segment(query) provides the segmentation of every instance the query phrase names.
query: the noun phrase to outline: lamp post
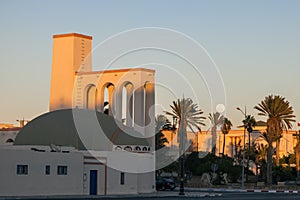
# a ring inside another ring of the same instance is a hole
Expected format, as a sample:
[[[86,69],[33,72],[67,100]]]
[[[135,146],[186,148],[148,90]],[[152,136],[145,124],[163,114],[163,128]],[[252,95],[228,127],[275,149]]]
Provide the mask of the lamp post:
[[[245,165],[244,167],[245,163],[245,140],[246,130],[245,126],[244,126],[243,147],[243,151],[242,156],[243,154],[242,163],[242,189],[244,189],[245,173]],[[247,115],[246,114],[246,108],[245,106],[245,111],[243,111],[238,107],[235,109],[239,110],[244,116],[246,120]]]
[[[173,150],[173,135],[175,134],[177,122],[177,117],[173,116],[172,132],[171,135],[171,150]]]

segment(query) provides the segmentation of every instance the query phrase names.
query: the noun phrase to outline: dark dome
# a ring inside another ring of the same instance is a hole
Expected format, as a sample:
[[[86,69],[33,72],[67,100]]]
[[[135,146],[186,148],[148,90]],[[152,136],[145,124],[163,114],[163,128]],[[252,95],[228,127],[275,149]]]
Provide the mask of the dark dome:
[[[23,128],[21,130],[15,139],[14,145],[37,145],[48,146],[52,144],[59,146],[65,146],[74,147],[79,150],[96,150],[109,151],[112,149],[112,145],[149,145],[146,138],[141,138],[141,134],[135,131],[131,128],[126,127],[120,122],[116,122],[114,118],[105,114],[98,112],[89,110],[77,109],[66,109],[64,110],[58,110],[46,113],[38,117],[31,121]]]

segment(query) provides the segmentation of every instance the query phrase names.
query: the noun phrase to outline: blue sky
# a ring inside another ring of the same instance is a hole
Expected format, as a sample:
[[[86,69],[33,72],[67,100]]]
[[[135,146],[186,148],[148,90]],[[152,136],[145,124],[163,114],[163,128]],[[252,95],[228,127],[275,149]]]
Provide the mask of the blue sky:
[[[0,122],[14,123],[20,118],[32,119],[48,110],[51,69],[52,35],[59,33],[77,32],[92,35],[94,46],[112,35],[125,30],[142,27],[160,27],[173,29],[186,34],[198,41],[209,53],[217,65],[224,81],[227,98],[226,108],[228,117],[233,121],[234,125],[238,125],[242,119],[241,114],[234,108],[247,106],[247,112],[253,114],[259,119],[253,107],[269,94],[279,94],[285,96],[294,108],[298,121],[300,121],[300,97],[299,86],[300,64],[300,1],[267,1],[134,1],[38,1],[30,0],[26,1],[2,0],[0,4],[0,23],[1,27],[0,48],[0,58],[1,62],[0,73],[0,89],[1,93],[0,116]],[[160,102],[166,105],[174,99],[163,97],[158,97]],[[199,103],[207,116],[210,110],[204,102],[203,106]],[[168,77],[167,73],[161,72],[157,77]],[[199,90],[199,93],[203,92],[205,100],[207,92]]]

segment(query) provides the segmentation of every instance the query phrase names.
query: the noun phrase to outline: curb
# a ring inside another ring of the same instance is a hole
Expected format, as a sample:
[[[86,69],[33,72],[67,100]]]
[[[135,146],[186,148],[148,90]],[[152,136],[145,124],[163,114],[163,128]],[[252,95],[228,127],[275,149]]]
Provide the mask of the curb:
[[[234,189],[216,188],[186,188],[187,191],[191,191],[197,192],[195,191],[202,192],[227,192],[244,193],[248,193],[252,192],[257,193],[295,193],[293,194],[298,193],[300,194],[300,190],[275,190],[269,189],[271,190],[265,189]]]
[[[296,190],[266,190],[262,189],[264,190],[256,189],[247,189],[246,192],[250,192],[263,193],[300,193],[300,191]]]

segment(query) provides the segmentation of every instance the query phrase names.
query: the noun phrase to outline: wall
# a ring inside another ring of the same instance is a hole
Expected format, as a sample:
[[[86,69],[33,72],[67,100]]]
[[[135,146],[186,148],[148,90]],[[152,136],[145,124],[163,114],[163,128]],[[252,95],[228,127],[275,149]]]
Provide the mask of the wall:
[[[107,174],[108,178],[107,183],[107,188],[108,194],[119,194],[146,193],[150,193],[155,191],[155,175],[154,156],[150,153],[133,153],[114,151],[112,152],[108,152],[107,157],[107,167],[108,165]],[[122,171],[125,173],[125,184],[120,186],[120,175]],[[151,171],[146,173],[142,171]],[[114,167],[115,169],[110,168]]]
[[[82,174],[83,170],[83,154],[79,153],[69,153],[47,152],[38,152],[30,150],[6,149],[0,149],[0,157],[1,161],[0,170],[0,196],[9,196],[32,195],[70,195],[83,194],[83,178]],[[28,175],[17,175],[17,165],[20,164],[28,165]],[[57,165],[68,165],[68,170],[67,175],[57,175]],[[45,175],[45,165],[51,165],[51,170],[50,175]]]

